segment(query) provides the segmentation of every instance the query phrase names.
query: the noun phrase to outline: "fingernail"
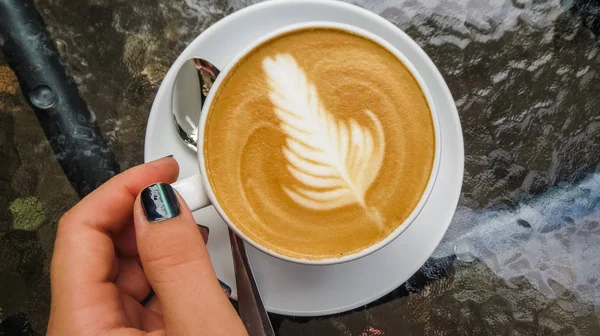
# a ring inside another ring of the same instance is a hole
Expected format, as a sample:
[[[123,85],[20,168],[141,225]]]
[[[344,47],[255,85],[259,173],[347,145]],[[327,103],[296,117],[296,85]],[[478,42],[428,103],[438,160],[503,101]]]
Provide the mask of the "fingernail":
[[[169,184],[163,183],[158,183],[146,187],[141,193],[141,201],[143,210],[148,221],[152,223],[157,222],[176,217],[180,214],[180,211],[177,197],[173,188]]]
[[[199,227],[207,231],[207,233],[210,233],[210,228],[206,226],[199,224],[198,225]]]
[[[155,293],[153,289],[151,288],[149,294],[139,303],[143,306],[145,306],[155,295]]]
[[[220,280],[218,280],[222,290],[229,298],[231,295],[232,290],[231,287],[226,284]]]

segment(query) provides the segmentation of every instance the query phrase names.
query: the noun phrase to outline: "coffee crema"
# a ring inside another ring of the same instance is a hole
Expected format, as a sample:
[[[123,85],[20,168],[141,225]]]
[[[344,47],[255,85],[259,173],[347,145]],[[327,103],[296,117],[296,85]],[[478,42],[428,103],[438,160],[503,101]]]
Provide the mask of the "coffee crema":
[[[308,28],[278,36],[258,46],[237,63],[220,86],[211,105],[206,123],[203,152],[209,181],[224,212],[239,229],[258,244],[288,257],[316,260],[335,258],[355,253],[381,241],[402,224],[416,206],[425,190],[432,170],[435,152],[435,135],[431,112],[419,84],[402,62],[386,49],[373,41],[339,29],[327,28]]]

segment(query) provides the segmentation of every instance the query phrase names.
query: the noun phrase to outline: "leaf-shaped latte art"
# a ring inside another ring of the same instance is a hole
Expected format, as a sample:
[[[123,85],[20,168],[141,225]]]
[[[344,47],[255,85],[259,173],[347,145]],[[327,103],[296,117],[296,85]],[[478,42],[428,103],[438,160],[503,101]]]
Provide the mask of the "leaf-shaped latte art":
[[[375,114],[368,110],[363,111],[370,118],[371,125],[361,125],[355,119],[339,120],[325,109],[314,86],[292,56],[288,54],[279,54],[272,58],[266,58],[263,62],[263,68],[266,73],[271,91],[269,97],[275,107],[275,112],[280,121],[280,127],[287,137],[283,153],[288,162],[287,168],[299,183],[292,186],[282,186],[285,193],[297,203],[305,207],[317,210],[330,210],[357,203],[366,209],[365,198],[366,191],[374,181],[381,168],[385,147],[383,128]],[[378,219],[378,212],[369,210]]]

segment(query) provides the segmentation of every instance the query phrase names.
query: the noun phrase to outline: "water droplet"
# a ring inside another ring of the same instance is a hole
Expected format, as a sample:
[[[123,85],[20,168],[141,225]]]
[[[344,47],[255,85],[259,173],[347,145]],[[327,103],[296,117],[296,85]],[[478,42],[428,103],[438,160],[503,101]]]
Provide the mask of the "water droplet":
[[[40,85],[32,90],[29,95],[30,100],[33,105],[41,109],[46,109],[51,107],[55,104],[56,100],[56,96],[52,90],[48,86],[44,85]]]
[[[454,249],[455,254],[458,260],[464,262],[471,262],[475,260],[474,251],[475,253],[475,247],[471,239],[467,238],[462,238],[459,242],[455,244]]]
[[[523,227],[527,228],[531,228],[532,227],[531,224],[527,221],[523,219],[517,219],[517,224],[518,224]]]
[[[68,49],[66,41],[62,40],[64,39],[56,38],[58,39],[55,39],[56,46],[59,51],[63,56],[67,54],[67,49]]]

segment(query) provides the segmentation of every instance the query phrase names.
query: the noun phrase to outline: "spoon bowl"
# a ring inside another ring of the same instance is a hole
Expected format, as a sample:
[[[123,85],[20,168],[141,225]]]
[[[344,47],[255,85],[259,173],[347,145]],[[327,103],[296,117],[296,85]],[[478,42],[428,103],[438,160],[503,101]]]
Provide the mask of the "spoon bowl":
[[[176,129],[180,138],[187,147],[194,151],[197,151],[197,147],[198,125],[203,104],[213,84],[220,72],[213,64],[201,58],[191,58],[182,65],[177,74],[173,88],[171,100],[171,109]]]

